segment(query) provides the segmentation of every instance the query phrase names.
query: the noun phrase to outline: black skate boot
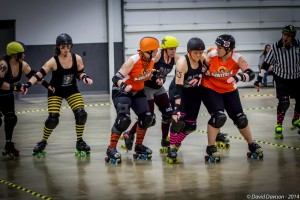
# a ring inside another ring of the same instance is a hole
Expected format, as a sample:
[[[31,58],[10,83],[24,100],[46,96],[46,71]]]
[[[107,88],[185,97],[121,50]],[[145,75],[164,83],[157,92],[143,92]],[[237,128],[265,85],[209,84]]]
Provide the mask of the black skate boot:
[[[15,143],[14,143],[10,141],[11,142],[6,142],[5,148],[3,152],[2,153],[3,156],[7,156],[11,158],[19,157],[20,156],[19,153],[19,148],[18,150],[15,146]]]
[[[108,163],[109,162],[113,164],[117,164],[121,163],[122,159],[121,161],[121,154],[115,149],[117,148],[112,148],[108,147],[106,152],[107,156],[106,158],[105,156],[105,161]]]
[[[219,132],[217,135],[216,140],[216,146],[221,149],[231,148],[230,147],[230,143],[229,145],[230,140],[228,139],[228,135],[227,133],[223,133]]]
[[[263,157],[263,151],[261,147],[255,142],[250,143],[248,144],[248,148],[250,152],[247,153],[247,157],[249,158],[258,159],[262,159]]]
[[[33,150],[32,155],[38,157],[36,158],[40,158],[46,155],[45,146],[46,148],[47,142],[42,140],[43,141],[38,142],[36,146],[35,146]]]
[[[161,139],[161,146],[160,150],[159,150],[161,154],[166,153],[168,153],[168,148],[170,144],[169,139],[170,138],[165,138],[167,139]]]
[[[178,146],[177,148],[174,144],[174,146],[170,146],[168,149],[168,153],[167,155],[166,162],[170,164],[175,164],[179,163],[179,159],[177,157]]]
[[[293,120],[292,123],[293,127],[292,125],[291,130],[295,130],[297,127],[299,129],[298,132],[299,135],[300,133],[300,119],[296,120]]]
[[[211,146],[207,146],[206,153],[209,154],[205,156],[205,161],[212,162],[220,162],[221,158],[220,157],[219,151],[218,153],[217,149],[215,145],[209,145]]]
[[[132,150],[133,143],[134,139],[134,135],[127,131],[128,132],[124,132],[123,134],[123,138],[125,143],[125,145],[121,145],[121,148],[127,150],[127,152]]]
[[[133,158],[135,159],[139,159],[137,158],[141,159],[148,160],[152,158],[152,150],[149,148],[141,144],[139,144],[135,146],[135,150],[133,150],[137,153],[133,154]]]
[[[87,142],[83,141],[83,139],[81,139],[76,142],[76,147],[75,156],[84,157],[88,157],[90,154],[90,146],[85,143]]]
[[[277,124],[275,127],[275,130],[274,139],[283,139],[283,129],[281,124]]]

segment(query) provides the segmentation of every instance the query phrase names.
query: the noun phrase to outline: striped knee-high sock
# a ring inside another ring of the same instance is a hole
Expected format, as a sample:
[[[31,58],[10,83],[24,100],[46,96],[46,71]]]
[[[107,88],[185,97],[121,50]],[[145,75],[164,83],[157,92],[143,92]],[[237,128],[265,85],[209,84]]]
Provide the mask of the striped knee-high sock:
[[[43,140],[46,141],[47,141],[54,129],[50,129],[45,126],[43,130]]]
[[[110,143],[109,147],[112,148],[116,148],[118,141],[120,137],[120,134],[114,133],[112,131],[111,136]]]
[[[136,132],[136,145],[142,144],[146,133],[147,129],[141,128],[138,126],[137,125]]]
[[[178,134],[176,133],[170,132],[170,146],[174,146],[176,143],[177,138]]]
[[[180,132],[177,137],[176,144],[174,145],[179,146],[181,146],[182,141],[184,140],[187,135],[187,134]]]
[[[82,139],[83,134],[85,126],[86,125],[80,125],[76,124],[76,129],[77,141]]]

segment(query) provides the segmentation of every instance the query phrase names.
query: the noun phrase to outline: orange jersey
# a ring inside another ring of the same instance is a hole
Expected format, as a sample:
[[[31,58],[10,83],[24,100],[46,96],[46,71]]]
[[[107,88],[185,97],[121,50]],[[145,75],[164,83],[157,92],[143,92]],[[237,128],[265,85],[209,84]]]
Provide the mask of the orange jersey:
[[[129,74],[124,78],[128,80],[125,81],[126,84],[130,84],[132,87],[132,91],[139,91],[143,89],[144,89],[144,82],[149,79],[151,78],[152,72],[151,72],[154,66],[154,64],[153,60],[151,60],[146,70],[145,68],[144,70],[144,66],[141,59],[140,58],[139,54],[137,54],[130,57],[131,58],[132,58],[134,62],[134,65],[132,69]]]
[[[227,79],[231,77],[236,75],[239,70],[238,61],[238,59],[242,56],[234,51],[232,55],[225,63],[222,62],[222,58],[218,57],[217,51],[212,49],[211,54],[210,64],[209,68],[210,74],[209,76],[203,76],[202,83],[203,87],[209,88],[219,93],[223,93],[230,92],[235,90],[237,86],[236,83],[227,83]]]

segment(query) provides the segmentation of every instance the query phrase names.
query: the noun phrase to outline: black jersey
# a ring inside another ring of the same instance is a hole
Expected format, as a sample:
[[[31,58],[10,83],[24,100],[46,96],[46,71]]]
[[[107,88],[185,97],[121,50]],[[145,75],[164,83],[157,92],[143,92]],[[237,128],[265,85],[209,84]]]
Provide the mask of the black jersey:
[[[75,54],[72,53],[72,61],[73,61],[72,65],[70,69],[64,69],[59,61],[58,56],[54,56],[55,61],[56,59],[57,66],[57,70],[52,72],[52,79],[51,77],[50,85],[54,87],[55,89],[55,93],[62,93],[78,91],[76,76],[77,74],[77,63]]]
[[[6,82],[10,84],[13,84],[20,81],[22,74],[22,63],[23,62],[19,63],[19,68],[18,73],[16,77],[13,77],[11,66],[9,61],[9,57],[5,57],[1,60],[4,60],[7,64],[7,68],[8,66],[7,72],[3,78],[0,78],[1,81]],[[5,90],[0,89],[0,94],[7,94],[12,92],[13,91]]]
[[[162,78],[165,83],[167,75],[171,72],[175,63],[175,58],[172,58],[169,64],[166,63],[164,59],[164,55],[165,51],[163,49],[161,52],[161,56],[158,62],[154,64],[154,69],[158,70],[158,72],[154,72],[153,77],[145,82],[145,86],[155,89],[158,89],[162,87],[156,84],[156,80],[160,78],[161,80]]]

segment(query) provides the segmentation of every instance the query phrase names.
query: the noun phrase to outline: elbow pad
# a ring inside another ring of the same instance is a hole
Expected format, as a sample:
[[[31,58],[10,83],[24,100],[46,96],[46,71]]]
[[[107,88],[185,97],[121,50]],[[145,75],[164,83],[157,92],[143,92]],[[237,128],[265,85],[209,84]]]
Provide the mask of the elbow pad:
[[[34,76],[36,72],[36,71],[32,69],[31,70],[26,76],[29,80],[32,76]]]
[[[243,73],[237,73],[239,74],[235,77],[233,77],[237,80],[236,81],[238,80],[243,82],[247,82],[251,81],[255,78],[255,74],[254,74],[253,70],[250,69],[246,69]]]
[[[182,86],[184,85],[176,84],[175,83],[174,94],[174,99],[176,100],[177,99],[181,99],[182,97],[182,92],[184,87]]]
[[[113,76],[112,80],[113,84],[118,87],[117,83],[118,81],[123,79],[125,77],[119,72],[118,72]]]

